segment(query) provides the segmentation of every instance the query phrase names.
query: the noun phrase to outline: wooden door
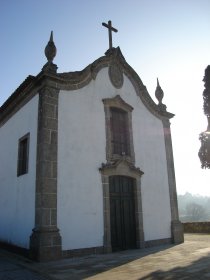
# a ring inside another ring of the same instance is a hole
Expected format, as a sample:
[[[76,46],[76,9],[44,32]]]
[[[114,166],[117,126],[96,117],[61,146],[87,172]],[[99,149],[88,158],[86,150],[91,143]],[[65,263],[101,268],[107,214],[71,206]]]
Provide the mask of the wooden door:
[[[134,179],[129,177],[121,176],[111,176],[109,180],[110,190],[110,212],[111,234],[111,243],[113,251],[131,249],[136,248],[136,229],[135,216],[134,193]]]

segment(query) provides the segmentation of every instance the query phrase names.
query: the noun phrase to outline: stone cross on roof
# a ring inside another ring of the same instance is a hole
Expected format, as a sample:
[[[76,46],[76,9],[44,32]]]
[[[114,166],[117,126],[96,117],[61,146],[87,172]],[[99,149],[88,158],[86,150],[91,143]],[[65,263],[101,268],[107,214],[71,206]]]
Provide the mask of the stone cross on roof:
[[[110,20],[109,19],[108,24],[104,23],[101,24],[106,27],[107,29],[108,27],[109,39],[109,49],[113,48],[112,47],[112,31],[117,32],[118,32],[118,30],[112,27],[112,24]]]

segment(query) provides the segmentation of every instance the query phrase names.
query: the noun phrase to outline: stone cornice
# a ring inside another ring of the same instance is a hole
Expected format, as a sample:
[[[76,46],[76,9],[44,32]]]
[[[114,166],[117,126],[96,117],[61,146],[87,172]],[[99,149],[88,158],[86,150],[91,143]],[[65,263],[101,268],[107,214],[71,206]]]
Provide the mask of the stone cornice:
[[[152,114],[161,119],[170,119],[175,115],[168,112],[161,107],[156,104],[150,96],[146,88],[137,74],[129,64],[127,63],[122,54],[119,47],[117,48],[113,48],[107,51],[105,56],[103,56],[96,60],[91,64],[81,71],[62,73],[53,73],[45,71],[41,71],[36,77],[32,76],[28,76],[26,79],[16,90],[0,108],[0,126],[12,115],[18,110],[33,97],[42,86],[46,85],[59,90],[74,90],[79,89],[85,86],[91,82],[91,80],[95,80],[97,75],[101,69],[106,67],[109,68],[116,64],[118,70],[122,72],[131,82],[135,89],[136,93],[147,108]]]
[[[103,162],[101,166],[99,169],[100,172],[106,175],[107,174],[109,174],[109,176],[112,172],[113,171],[116,176],[116,174],[121,175],[129,175],[129,176],[133,175],[133,177],[141,177],[144,173],[144,172],[140,170],[141,169],[137,167],[126,159],[126,157],[122,157],[121,159],[110,162],[104,163]]]
[[[87,66],[84,70],[75,72],[64,73],[60,73],[56,75],[58,79],[57,82],[61,90],[75,90],[83,87],[88,84],[91,80],[95,80],[98,73],[101,69],[107,67],[111,67],[115,62],[123,73],[130,80],[134,87],[138,96],[139,96],[141,100],[150,112],[160,119],[168,119],[173,118],[174,114],[167,112],[165,108],[156,104],[150,96],[146,88],[138,75],[131,66],[127,63],[122,54],[119,47],[117,48],[112,48],[111,50],[107,51],[105,56],[103,56],[96,60],[91,64]]]
[[[0,108],[0,113],[2,113],[6,107],[7,108],[13,101],[14,100],[15,100],[21,95],[23,95],[23,93],[29,86],[30,88],[31,83],[35,80],[35,77],[31,75],[29,75],[20,85],[15,91],[3,104]]]
[[[120,96],[121,95],[117,95],[113,98],[109,98],[103,99],[102,100],[105,106],[114,107],[118,107],[126,111],[132,112],[133,108],[133,107],[126,103]]]
[[[167,118],[169,119],[175,116],[173,115],[175,114],[170,113],[163,109],[164,108],[160,106],[155,103],[149,94],[146,87],[142,82],[140,78],[133,68],[124,60],[126,59],[120,59],[120,62],[122,66],[123,70],[124,73],[131,82],[133,85],[135,89],[137,94],[140,98],[143,103],[152,114],[161,119]]]
[[[34,76],[29,75],[25,80],[15,91],[5,102],[0,108],[0,127],[11,117],[28,102],[34,97],[43,86],[48,86],[57,88],[55,76],[55,74],[47,74],[43,71],[41,71],[36,77]]]
[[[5,102],[0,108],[0,126],[1,126],[16,112],[25,104],[35,95],[34,87],[36,79],[36,77],[32,76],[28,76],[25,80],[15,91]]]

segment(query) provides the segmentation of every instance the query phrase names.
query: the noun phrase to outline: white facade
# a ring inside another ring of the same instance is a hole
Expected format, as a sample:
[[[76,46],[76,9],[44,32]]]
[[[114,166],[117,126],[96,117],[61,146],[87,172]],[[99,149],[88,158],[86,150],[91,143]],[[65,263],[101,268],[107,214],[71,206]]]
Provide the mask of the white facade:
[[[119,48],[109,49],[106,54],[79,72],[57,73],[57,66],[51,61],[55,52],[51,35],[48,55],[53,50],[52,55],[36,77],[29,76],[11,96],[0,109],[0,159],[2,163],[0,170],[0,241],[28,249],[32,257],[40,261],[51,260],[80,254],[110,252],[114,250],[136,248],[172,242],[177,243],[183,242],[183,233],[182,226],[178,219],[178,212],[169,119],[173,117],[162,103],[163,92],[158,83],[156,91],[158,105],[151,99],[145,87],[138,76],[125,60]],[[19,177],[17,173],[19,140],[26,134],[30,134],[28,172]],[[126,132],[118,133],[123,139],[123,144],[119,140],[111,142],[120,124]],[[112,125],[117,118],[111,123],[111,118],[116,113],[125,121]],[[112,143],[125,145],[119,151],[114,151]],[[120,202],[113,201],[113,192]],[[124,201],[122,192],[129,194]],[[120,204],[123,199],[123,208]]]
[[[128,78],[124,75],[124,83],[122,89],[117,89],[111,84],[108,74],[108,68],[106,67],[99,72],[95,80],[91,81],[87,86],[78,90],[68,91],[60,91],[59,96],[58,127],[58,227],[61,233],[63,249],[68,250],[72,249],[99,246],[103,246],[103,201],[101,177],[99,170],[98,170],[102,162],[106,162],[106,143],[105,118],[104,107],[102,99],[107,98],[112,98],[118,95],[127,103],[133,107],[132,118],[133,135],[136,164],[144,173],[141,180],[143,212],[143,219],[145,240],[151,240],[169,238],[171,237],[171,220],[169,194],[164,137],[162,121],[150,113],[148,109],[144,106]]]
[[[0,157],[1,161],[0,176],[0,240],[9,243],[25,248],[29,248],[29,238],[34,227],[35,211],[35,186],[36,164],[37,123],[38,117],[38,97],[37,95],[32,99],[8,120],[0,129]],[[29,158],[29,164],[28,173],[18,177],[17,172],[18,146],[18,140],[28,133],[30,133]]]

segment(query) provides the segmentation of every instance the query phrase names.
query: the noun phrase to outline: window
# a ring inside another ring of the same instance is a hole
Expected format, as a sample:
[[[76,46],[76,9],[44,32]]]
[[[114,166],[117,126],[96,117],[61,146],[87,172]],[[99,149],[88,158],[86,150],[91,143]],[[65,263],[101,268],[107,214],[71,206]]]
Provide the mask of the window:
[[[127,103],[118,95],[113,98],[109,98],[103,99],[105,115],[106,135],[106,158],[108,162],[114,160],[118,160],[122,158],[126,158],[126,160],[130,162],[135,163],[135,159],[133,141],[132,118],[132,114],[133,108]]]
[[[114,108],[110,108],[111,118],[110,117],[111,123],[111,138],[112,148],[113,154],[122,155],[130,155],[129,139],[128,122],[128,116],[127,112],[121,109],[112,107]]]
[[[28,173],[28,168],[29,150],[29,133],[19,139],[18,152],[18,161],[17,176],[20,176],[24,174]]]

